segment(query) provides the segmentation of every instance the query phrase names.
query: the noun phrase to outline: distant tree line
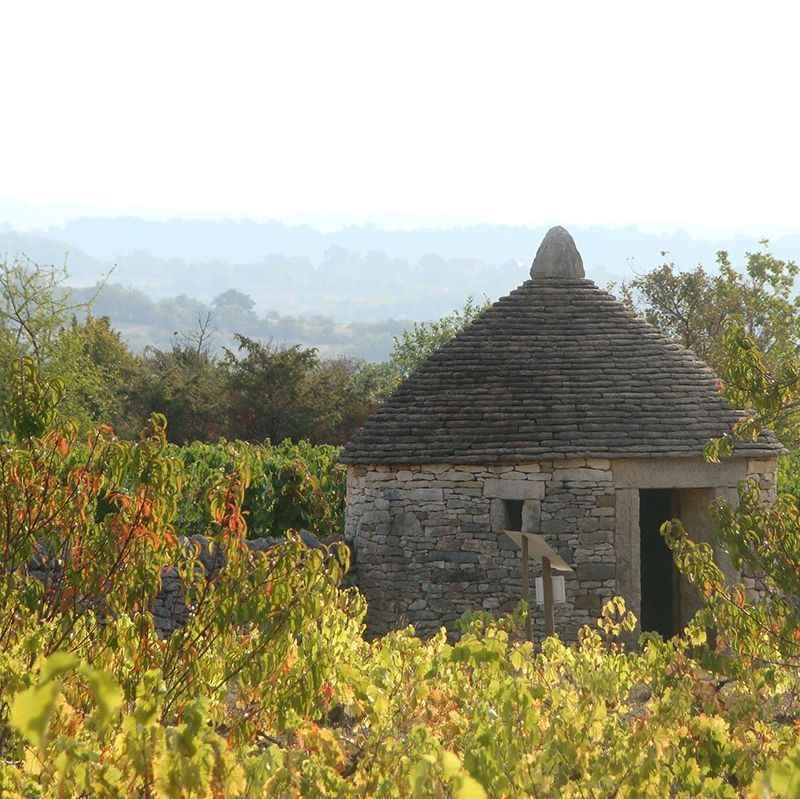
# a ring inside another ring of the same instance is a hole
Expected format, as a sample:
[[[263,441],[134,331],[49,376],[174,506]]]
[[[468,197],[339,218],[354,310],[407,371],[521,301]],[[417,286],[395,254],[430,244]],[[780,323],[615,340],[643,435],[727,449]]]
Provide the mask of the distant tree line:
[[[169,440],[175,443],[229,439],[279,442],[285,439],[344,444],[370,414],[380,406],[401,380],[413,372],[434,351],[484,310],[489,301],[473,302],[434,322],[416,324],[394,336],[391,355],[379,364],[348,356],[325,357],[318,348],[300,343],[278,343],[270,336],[261,336],[251,297],[237,290],[224,291],[208,307],[196,302],[190,314],[172,316],[173,335],[165,346],[148,346],[136,354],[104,313],[98,316],[98,291],[68,289],[64,269],[39,265],[23,257],[0,259],[0,368],[5,375],[14,359],[24,354],[34,359],[43,377],[62,379],[68,388],[66,404],[70,416],[86,427],[110,420],[121,436],[135,436],[153,412],[167,416]],[[732,365],[722,357],[723,328],[736,319],[769,361],[778,362],[796,351],[800,337],[800,302],[793,291],[798,265],[775,258],[765,245],[761,251],[747,255],[743,270],[734,269],[726,253],[719,253],[716,274],[699,267],[685,273],[669,262],[620,285],[622,300],[708,362],[725,382],[733,382]],[[138,294],[112,289],[132,324],[143,307],[127,301]],[[231,335],[221,348],[215,340],[219,319]],[[800,440],[800,430],[778,430],[789,446]],[[141,294],[143,304],[157,305]],[[0,382],[0,399],[7,388]]]
[[[380,364],[346,356],[323,357],[315,347],[278,343],[248,335],[252,300],[233,289],[218,296],[210,309],[201,308],[192,325],[176,331],[168,347],[147,346],[141,353],[134,353],[105,315],[96,316],[97,294],[67,289],[65,269],[39,265],[21,256],[0,261],[0,368],[5,373],[20,355],[32,358],[44,379],[61,379],[67,387],[65,412],[85,428],[110,421],[121,437],[135,437],[153,412],[167,417],[169,441],[179,444],[226,439],[279,442],[285,439],[342,445],[412,369],[480,310],[472,303],[439,323],[419,324],[396,340],[393,356]],[[242,332],[233,333],[231,346],[214,349],[212,323],[217,313]],[[135,319],[134,305],[127,312]],[[0,383],[0,396],[8,389]]]
[[[236,347],[235,334],[316,348],[322,354],[347,356],[375,362],[386,360],[392,351],[393,337],[399,335],[408,324],[406,320],[394,319],[372,322],[360,321],[343,324],[326,315],[287,315],[272,310],[260,315],[255,309],[255,302],[250,295],[235,289],[226,290],[207,303],[184,294],[156,300],[143,291],[108,282],[92,286],[71,289],[74,299],[91,304],[94,315],[107,317],[129,345],[133,352],[141,352],[148,346],[170,348],[176,336],[197,324],[198,319],[209,318],[207,343],[210,352],[219,355],[228,347]]]

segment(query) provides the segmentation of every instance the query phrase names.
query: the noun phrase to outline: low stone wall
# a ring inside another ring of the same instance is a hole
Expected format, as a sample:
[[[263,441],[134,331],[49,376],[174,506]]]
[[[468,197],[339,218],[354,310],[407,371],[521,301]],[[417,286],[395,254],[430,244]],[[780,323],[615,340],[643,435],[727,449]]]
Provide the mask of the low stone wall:
[[[159,634],[167,635],[186,622],[187,610],[181,590],[181,581],[174,569],[165,569],[162,573],[162,589],[153,608],[154,621]],[[200,560],[209,577],[213,577],[225,564],[224,552],[216,547],[213,554],[209,552],[208,539],[200,534],[181,540],[185,542],[198,544],[200,548]],[[266,538],[248,539],[245,544],[252,551],[263,552],[283,542],[285,538]],[[306,546],[313,548],[321,546],[321,543],[314,534],[306,530],[301,530],[299,534]]]
[[[479,609],[502,612],[514,609],[521,596],[520,552],[503,531],[508,525],[505,500],[522,501],[522,529],[539,532],[575,571],[564,574],[567,603],[555,606],[556,628],[564,639],[573,640],[579,628],[597,616],[603,603],[614,594],[616,582],[614,549],[615,499],[610,460],[578,459],[507,466],[439,465],[350,467],[348,471],[348,500],[345,534],[355,548],[356,582],[368,601],[367,630],[373,635],[412,622],[421,635],[431,634],[444,624],[452,632],[455,622],[464,612]],[[544,633],[541,609],[534,606],[534,630],[539,636]],[[531,587],[540,567],[531,566]]]
[[[160,635],[167,635],[185,623],[187,616],[187,610],[181,588],[181,581],[175,569],[169,568],[162,571],[162,589],[153,607],[154,623]],[[186,539],[182,539],[182,543],[198,544],[200,548],[199,558],[209,577],[215,576],[224,564],[224,553],[217,547],[212,555],[209,551],[208,539],[200,534]],[[264,551],[281,542],[277,539],[264,538],[247,540],[247,547],[253,551]]]
[[[176,570],[172,568],[162,570],[162,589],[154,604],[153,613],[156,629],[160,635],[166,636],[185,623],[187,616],[187,610],[181,588],[181,581]],[[181,538],[181,545],[198,544],[200,549],[199,561],[210,577],[218,573],[225,563],[224,551],[217,547],[213,554],[209,551],[208,539],[200,534],[187,538]],[[29,566],[29,573],[47,585],[56,583],[58,579],[57,566],[47,565],[51,561],[41,553],[35,556]],[[249,550],[263,552],[283,542],[284,538],[261,538],[246,540]],[[299,534],[306,545],[313,548],[322,544],[313,533],[302,529]],[[103,604],[101,597],[100,601],[87,600],[87,608],[91,607],[102,608]]]

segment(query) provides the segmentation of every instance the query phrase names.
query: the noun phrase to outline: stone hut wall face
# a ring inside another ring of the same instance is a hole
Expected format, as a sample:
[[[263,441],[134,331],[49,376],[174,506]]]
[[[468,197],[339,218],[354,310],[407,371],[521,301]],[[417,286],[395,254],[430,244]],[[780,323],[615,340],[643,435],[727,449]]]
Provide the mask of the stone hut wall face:
[[[640,616],[639,489],[672,488],[679,491],[681,516],[693,538],[711,543],[713,539],[708,504],[716,497],[736,503],[739,480],[757,478],[765,502],[775,501],[776,459],[740,459],[712,465],[697,459],[562,460],[511,466],[434,465],[349,467],[346,533],[355,546],[356,581],[369,602],[368,631],[375,634],[412,622],[420,635],[432,634],[445,624],[452,632],[456,620],[465,612],[480,609],[496,612],[512,611],[521,597],[520,552],[503,532],[508,521],[503,500],[522,500],[522,529],[540,533],[575,571],[565,574],[566,603],[555,607],[557,633],[565,640],[574,640],[579,627],[596,619],[605,600],[618,593],[626,597],[629,607]],[[755,575],[735,573],[725,553],[717,553],[718,564],[731,580],[742,580],[754,596],[760,592]],[[534,606],[534,630],[540,637],[543,632],[541,608]],[[539,566],[532,564],[532,578],[539,574]]]
[[[577,459],[517,465],[487,466],[474,465],[354,466],[349,467],[346,534],[354,543],[358,584],[368,601],[367,631],[376,635],[410,622],[421,635],[432,634],[445,624],[452,632],[456,620],[466,611],[483,609],[495,612],[513,610],[521,596],[520,552],[502,531],[507,525],[505,500],[522,501],[522,529],[540,533],[575,571],[564,574],[567,603],[556,606],[556,629],[563,639],[574,640],[579,627],[596,618],[603,603],[616,592],[614,543],[615,501],[610,460]],[[542,610],[534,605],[534,631],[543,635]],[[532,565],[532,578],[539,574],[539,565]]]

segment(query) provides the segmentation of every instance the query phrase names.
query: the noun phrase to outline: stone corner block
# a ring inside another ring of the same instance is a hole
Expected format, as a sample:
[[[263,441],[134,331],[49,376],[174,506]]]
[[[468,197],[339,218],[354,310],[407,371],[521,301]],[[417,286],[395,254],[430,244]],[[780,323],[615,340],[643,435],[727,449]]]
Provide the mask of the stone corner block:
[[[490,529],[495,532],[502,532],[507,525],[507,515],[502,500],[498,498],[492,498],[490,505]]]

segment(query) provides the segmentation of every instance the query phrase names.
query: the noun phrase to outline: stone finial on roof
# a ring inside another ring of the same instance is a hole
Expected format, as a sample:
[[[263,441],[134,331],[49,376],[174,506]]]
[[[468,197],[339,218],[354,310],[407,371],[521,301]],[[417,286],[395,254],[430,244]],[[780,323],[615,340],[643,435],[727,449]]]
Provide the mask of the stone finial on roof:
[[[566,229],[559,225],[550,229],[545,236],[535,256],[530,272],[532,279],[545,278],[576,279],[584,278],[585,274],[581,256],[577,249],[572,237]]]

